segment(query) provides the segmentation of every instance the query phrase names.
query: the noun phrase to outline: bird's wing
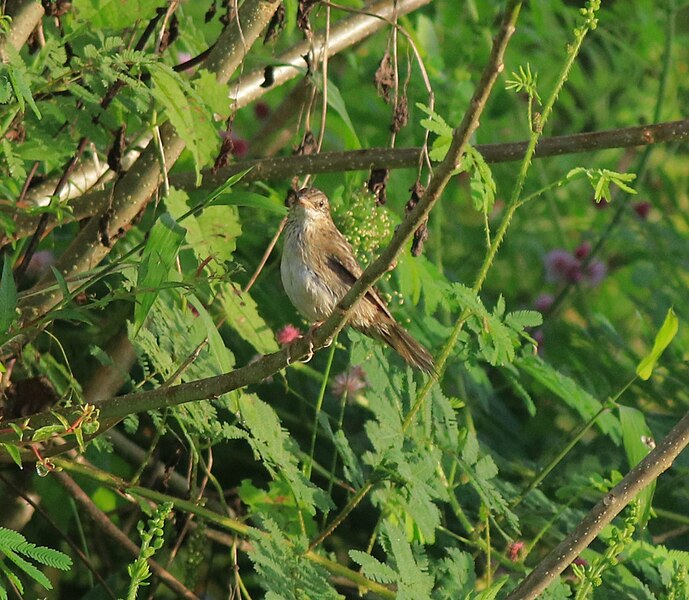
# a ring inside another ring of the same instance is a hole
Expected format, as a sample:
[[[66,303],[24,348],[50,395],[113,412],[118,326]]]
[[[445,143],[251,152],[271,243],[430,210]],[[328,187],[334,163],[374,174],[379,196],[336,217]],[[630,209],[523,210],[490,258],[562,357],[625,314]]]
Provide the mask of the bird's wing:
[[[340,279],[349,289],[353,285],[363,272],[355,258],[353,248],[341,234],[338,230],[336,235],[330,235],[325,250],[326,264]],[[372,288],[366,293],[365,298],[379,308],[385,315],[394,320],[389,310],[374,288]]]

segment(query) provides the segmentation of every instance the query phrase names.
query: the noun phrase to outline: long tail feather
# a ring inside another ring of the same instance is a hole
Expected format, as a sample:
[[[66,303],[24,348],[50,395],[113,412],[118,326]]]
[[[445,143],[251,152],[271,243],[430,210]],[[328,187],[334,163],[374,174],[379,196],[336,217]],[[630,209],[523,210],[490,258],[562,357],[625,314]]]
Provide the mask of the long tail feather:
[[[435,369],[434,359],[428,350],[414,338],[396,322],[380,323],[375,327],[365,328],[360,328],[363,333],[383,341],[395,350],[408,364],[429,374],[434,373]]]

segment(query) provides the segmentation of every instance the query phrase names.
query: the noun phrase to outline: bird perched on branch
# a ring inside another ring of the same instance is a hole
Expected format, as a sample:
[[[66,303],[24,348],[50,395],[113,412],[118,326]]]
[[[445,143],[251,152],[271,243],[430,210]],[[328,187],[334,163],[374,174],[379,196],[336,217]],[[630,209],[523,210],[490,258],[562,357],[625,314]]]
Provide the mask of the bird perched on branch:
[[[281,263],[281,277],[286,293],[296,308],[311,322],[321,322],[330,315],[338,303],[363,272],[351,246],[331,219],[328,197],[321,191],[314,188],[304,188],[288,197],[289,212],[284,232],[285,240]],[[368,336],[386,343],[394,349],[407,363],[428,373],[434,370],[433,358],[427,350],[398,324],[375,289],[370,289],[356,305],[348,321],[354,328]]]

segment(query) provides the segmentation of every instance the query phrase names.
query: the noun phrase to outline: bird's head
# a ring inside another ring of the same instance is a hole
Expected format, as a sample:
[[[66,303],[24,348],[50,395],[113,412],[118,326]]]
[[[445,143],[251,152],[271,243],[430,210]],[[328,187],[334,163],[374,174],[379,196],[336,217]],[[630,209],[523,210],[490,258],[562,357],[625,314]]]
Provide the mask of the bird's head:
[[[319,220],[325,218],[330,220],[330,206],[327,196],[321,191],[315,188],[302,188],[301,190],[289,193],[286,202],[291,214],[299,218],[303,218],[309,220]]]

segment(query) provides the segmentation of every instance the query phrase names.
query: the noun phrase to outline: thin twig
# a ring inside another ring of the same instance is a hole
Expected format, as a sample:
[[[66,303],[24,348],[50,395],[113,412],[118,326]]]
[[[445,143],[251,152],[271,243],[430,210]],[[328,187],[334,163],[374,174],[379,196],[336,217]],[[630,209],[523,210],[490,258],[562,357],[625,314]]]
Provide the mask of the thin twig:
[[[20,496],[51,525],[66,542],[79,559],[91,572],[99,582],[103,589],[110,598],[116,600],[116,596],[109,587],[107,583],[100,574],[83,551],[79,547],[68,535],[64,533],[60,527],[47,511],[37,503],[28,495],[0,472],[0,480],[7,486],[13,489],[15,493]]]
[[[285,226],[287,219],[286,215],[279,224],[275,234],[274,235],[264,253],[254,273],[242,291],[247,294],[254,284],[268,260]]]
[[[96,525],[108,536],[122,547],[129,553],[135,557],[139,557],[139,547],[135,544],[111,522],[107,515],[99,509],[77,483],[66,472],[53,471],[52,474],[92,519]],[[181,597],[190,600],[199,600],[199,598],[159,564],[150,558],[148,562],[152,572],[170,589]]]

